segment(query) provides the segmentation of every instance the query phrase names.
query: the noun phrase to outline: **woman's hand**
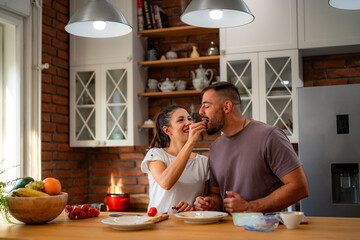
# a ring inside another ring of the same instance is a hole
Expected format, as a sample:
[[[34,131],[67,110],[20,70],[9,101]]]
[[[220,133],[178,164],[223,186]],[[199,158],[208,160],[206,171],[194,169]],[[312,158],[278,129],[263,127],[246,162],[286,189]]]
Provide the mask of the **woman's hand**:
[[[174,205],[172,208],[172,209],[176,209],[179,212],[194,211],[194,207],[183,201],[180,201],[178,205]]]
[[[188,141],[195,143],[199,140],[201,133],[206,131],[206,121],[202,121],[197,123],[192,123],[189,127],[189,136]]]

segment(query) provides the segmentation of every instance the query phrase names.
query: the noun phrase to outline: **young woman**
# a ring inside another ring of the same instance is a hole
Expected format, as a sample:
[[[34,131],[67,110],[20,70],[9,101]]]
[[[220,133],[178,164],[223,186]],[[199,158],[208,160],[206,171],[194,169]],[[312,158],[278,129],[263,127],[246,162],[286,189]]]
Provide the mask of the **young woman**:
[[[141,166],[142,171],[148,174],[150,202],[148,208],[156,207],[159,212],[190,211],[194,209],[192,205],[198,195],[206,194],[207,184],[209,177],[208,158],[192,152],[192,150],[199,138],[201,133],[206,131],[205,122],[193,123],[190,115],[182,106],[173,105],[164,109],[157,117],[155,121],[155,135],[149,150],[144,159]]]

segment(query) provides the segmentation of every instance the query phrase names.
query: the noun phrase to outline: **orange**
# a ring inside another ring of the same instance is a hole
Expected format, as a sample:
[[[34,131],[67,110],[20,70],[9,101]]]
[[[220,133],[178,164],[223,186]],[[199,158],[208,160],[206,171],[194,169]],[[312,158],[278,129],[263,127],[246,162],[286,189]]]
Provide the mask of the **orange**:
[[[52,177],[49,177],[43,180],[44,184],[44,188],[43,191],[48,194],[51,195],[57,195],[61,193],[61,185],[60,181]]]

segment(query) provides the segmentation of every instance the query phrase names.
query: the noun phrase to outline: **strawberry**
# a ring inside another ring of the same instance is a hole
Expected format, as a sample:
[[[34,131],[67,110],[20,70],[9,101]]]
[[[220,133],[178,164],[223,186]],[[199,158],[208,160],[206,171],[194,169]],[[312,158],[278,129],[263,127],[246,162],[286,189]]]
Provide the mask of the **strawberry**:
[[[89,210],[92,215],[95,215],[95,208],[93,207],[92,206]]]
[[[95,209],[94,214],[95,218],[96,217],[100,214],[100,211],[97,209]]]
[[[74,212],[69,212],[68,214],[68,218],[71,219],[75,219],[75,217]]]
[[[78,219],[82,219],[86,217],[86,212],[85,212],[81,210],[78,215],[77,214]]]
[[[68,213],[73,211],[73,207],[70,205],[66,205],[65,212],[67,212]]]
[[[86,218],[91,218],[93,216],[89,210],[87,213],[86,211]]]
[[[75,207],[74,211],[73,209],[74,216],[78,216],[81,211],[82,211],[81,207],[77,206],[78,207]]]
[[[89,206],[87,204],[83,204],[81,207],[82,210],[86,212],[89,210]]]

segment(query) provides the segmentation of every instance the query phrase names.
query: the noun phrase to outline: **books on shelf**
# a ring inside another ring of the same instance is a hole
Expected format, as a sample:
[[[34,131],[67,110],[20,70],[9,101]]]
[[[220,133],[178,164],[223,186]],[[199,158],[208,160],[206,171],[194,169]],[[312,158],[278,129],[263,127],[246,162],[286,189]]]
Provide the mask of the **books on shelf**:
[[[159,9],[158,5],[153,5],[155,20],[157,30],[158,29],[162,28],[161,20],[160,16]]]
[[[138,16],[139,30],[141,30],[156,29],[165,28],[169,26],[168,21],[168,17],[165,12],[162,8],[155,4],[152,4],[151,0],[138,0]],[[140,26],[140,21],[143,20],[143,28],[141,29]]]
[[[166,28],[169,27],[168,17],[165,12],[162,8],[158,7],[160,17],[162,28]]]
[[[149,4],[149,8],[150,12],[151,20],[153,28],[154,29],[158,28],[156,26],[154,11],[153,4],[149,1],[151,0],[148,0]]]
[[[152,23],[152,16],[151,16],[149,0],[142,0],[143,11],[144,21],[144,29],[154,29],[154,27]]]
[[[137,14],[138,18],[137,16],[138,22],[138,29],[139,31],[144,30],[144,22],[143,13],[142,0],[137,0]]]

